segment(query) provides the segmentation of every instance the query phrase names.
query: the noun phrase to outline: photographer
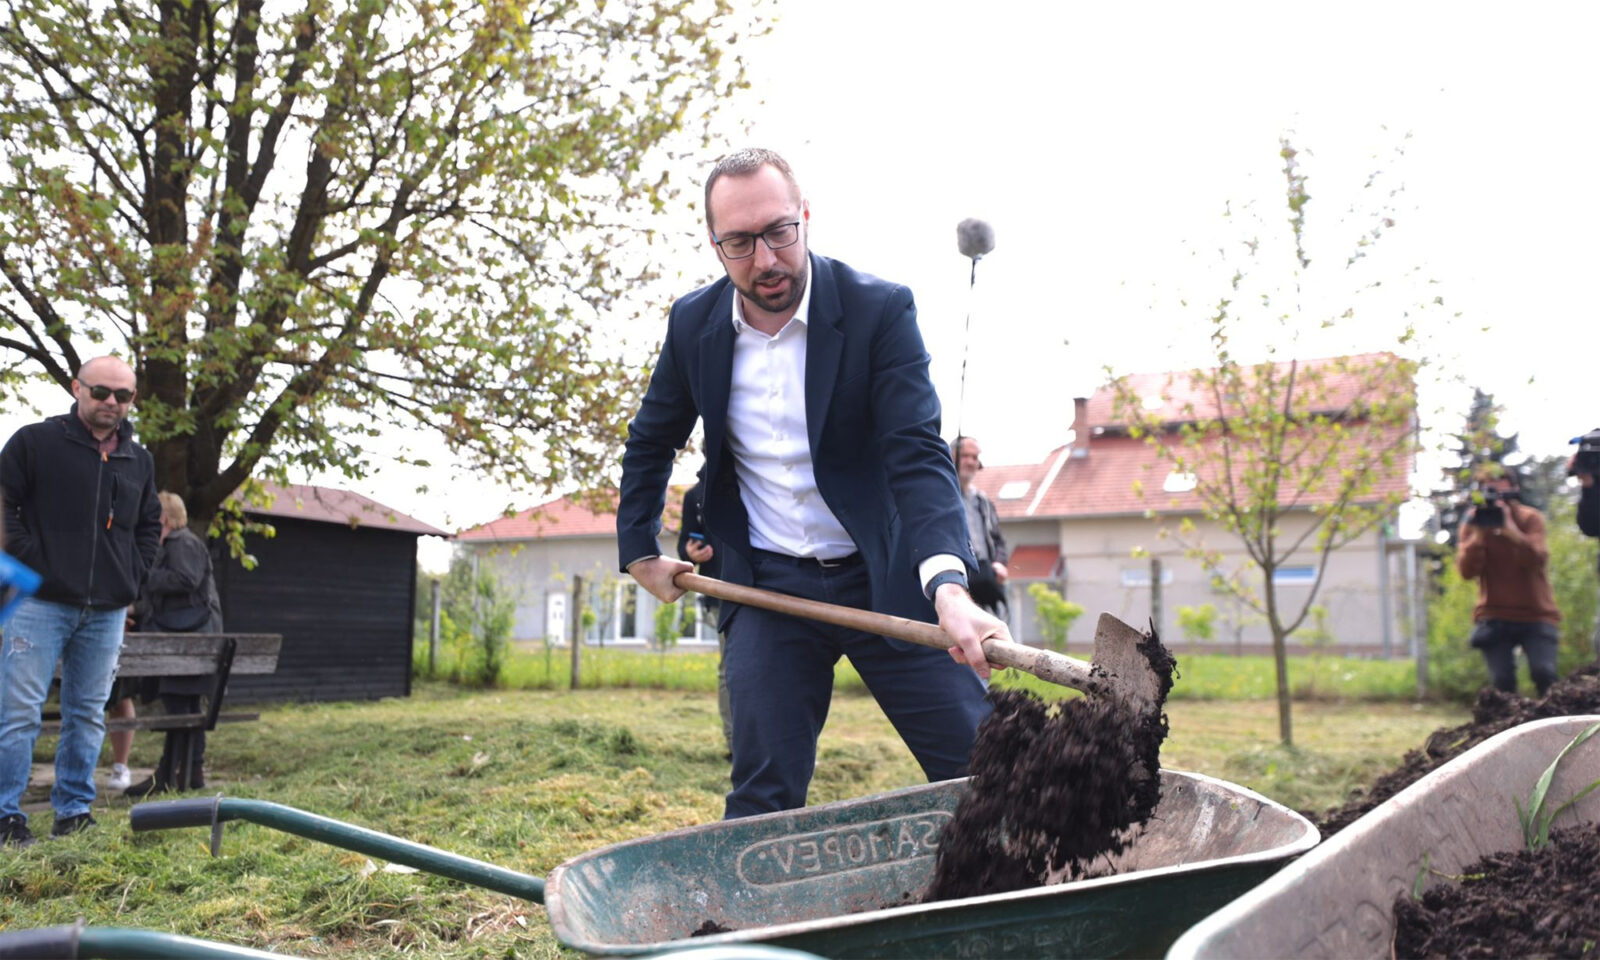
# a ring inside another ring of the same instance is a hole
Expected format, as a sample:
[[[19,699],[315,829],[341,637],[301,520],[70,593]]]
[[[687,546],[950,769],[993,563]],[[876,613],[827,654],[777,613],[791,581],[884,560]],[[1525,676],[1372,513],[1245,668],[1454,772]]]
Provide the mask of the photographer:
[[[1600,538],[1600,484],[1596,484],[1596,478],[1600,473],[1600,427],[1573,440],[1579,448],[1568,465],[1567,475],[1578,477],[1581,489],[1576,514],[1578,528],[1587,536]],[[1600,658],[1600,624],[1597,625],[1593,643],[1596,654]]]
[[[1463,578],[1480,583],[1471,645],[1482,652],[1494,686],[1505,692],[1516,692],[1515,648],[1521,646],[1529,662],[1530,675],[1541,697],[1557,678],[1560,616],[1547,575],[1548,551],[1545,539],[1545,520],[1538,510],[1521,503],[1516,480],[1508,476],[1484,480],[1479,488],[1483,500],[1470,508],[1460,530],[1456,563]]]

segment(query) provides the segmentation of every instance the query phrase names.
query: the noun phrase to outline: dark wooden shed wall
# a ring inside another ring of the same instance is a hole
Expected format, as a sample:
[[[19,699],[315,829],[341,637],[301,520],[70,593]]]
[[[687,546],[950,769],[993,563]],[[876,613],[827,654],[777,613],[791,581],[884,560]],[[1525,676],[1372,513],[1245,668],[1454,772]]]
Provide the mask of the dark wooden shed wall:
[[[259,560],[255,570],[246,570],[234,559],[215,563],[225,627],[230,631],[278,633],[284,636],[278,669],[272,677],[238,677],[229,682],[229,701],[370,699],[408,695],[410,685],[417,535],[375,528],[271,517],[275,538],[249,537],[248,550]]]

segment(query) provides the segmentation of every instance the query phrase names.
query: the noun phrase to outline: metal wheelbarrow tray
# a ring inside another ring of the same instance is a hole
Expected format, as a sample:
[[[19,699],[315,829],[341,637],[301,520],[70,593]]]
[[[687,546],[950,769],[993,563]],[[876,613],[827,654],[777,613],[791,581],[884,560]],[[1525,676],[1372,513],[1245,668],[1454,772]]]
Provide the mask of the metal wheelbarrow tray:
[[[1168,960],[1207,957],[1390,957],[1394,928],[1392,905],[1397,895],[1411,892],[1420,876],[1430,885],[1457,874],[1486,855],[1525,847],[1514,800],[1526,801],[1543,772],[1574,737],[1600,720],[1600,716],[1572,716],[1535,721],[1507,730],[1448,762],[1361,817],[1319,847],[1186,932],[1167,953]],[[1551,810],[1600,777],[1600,736],[1581,744],[1562,760],[1546,796]],[[1600,820],[1600,793],[1590,794],[1554,820],[1555,829]]]
[[[675,947],[765,943],[832,957],[998,957],[1160,955],[1182,931],[1318,843],[1317,830],[1305,817],[1237,785],[1193,774],[1162,770],[1163,796],[1148,826],[1113,863],[1114,875],[1016,892],[927,904],[918,903],[931,877],[939,832],[950,820],[966,781],[949,781],[797,810],[691,827],[608,846],[562,863],[545,880],[276,804],[231,798],[207,798],[140,804],[129,819],[135,830],[211,825],[215,850],[224,820],[244,819],[545,904],[555,936],[569,947],[604,956],[641,955]],[[709,922],[727,931],[686,939]]]

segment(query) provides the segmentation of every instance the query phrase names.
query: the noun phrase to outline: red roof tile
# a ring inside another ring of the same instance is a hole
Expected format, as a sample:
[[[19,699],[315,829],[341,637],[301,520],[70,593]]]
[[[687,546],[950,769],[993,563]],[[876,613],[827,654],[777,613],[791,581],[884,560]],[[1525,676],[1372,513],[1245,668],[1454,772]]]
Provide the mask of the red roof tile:
[[[1151,509],[1159,513],[1190,513],[1202,510],[1200,498],[1193,492],[1163,490],[1168,477],[1173,471],[1172,463],[1142,439],[1113,435],[1092,438],[1086,458],[1063,458],[1059,449],[1044,463],[1030,468],[1042,479],[1059,460],[1059,469],[1041,497],[1032,490],[1023,499],[1001,499],[996,495],[1003,480],[1002,468],[987,469],[978,474],[979,487],[992,498],[1002,519],[1078,517],[1141,514]],[[1392,470],[1381,471],[1373,491],[1362,500],[1369,503],[1409,489],[1411,458],[1408,448]],[[1326,485],[1308,492],[1299,505],[1328,503],[1332,498],[1332,487]],[[1386,432],[1381,442],[1406,448],[1404,427]],[[1340,463],[1346,466],[1358,453],[1353,444]]]
[[[563,497],[509,516],[502,516],[459,532],[455,538],[462,541],[502,541],[604,536],[614,536],[616,532],[616,492],[612,490],[594,495],[596,502],[612,506],[597,510],[576,496]],[[679,528],[681,503],[688,486],[669,487],[666,508],[662,517],[664,529],[675,533]]]
[[[268,506],[247,505],[246,512],[258,515],[379,528],[430,536],[449,537],[449,533],[385,506],[362,495],[348,491],[312,485],[281,485],[263,482],[263,487],[272,499]]]
[[[1175,423],[1213,418],[1216,414],[1216,399],[1194,381],[1194,370],[1131,374],[1124,378],[1134,396],[1160,399],[1160,405],[1148,409],[1161,423]],[[1312,372],[1322,377],[1322,385],[1312,392],[1316,410],[1306,412],[1323,412],[1345,409],[1360,396],[1360,375],[1356,372],[1369,365],[1394,363],[1400,359],[1391,353],[1381,352],[1347,357],[1311,359],[1297,362],[1297,376]],[[1115,390],[1108,386],[1098,389],[1087,403],[1086,416],[1090,429],[1123,426],[1126,420],[1115,414]],[[1286,374],[1289,360],[1273,364],[1276,375]],[[1248,383],[1254,365],[1246,365],[1243,375]]]

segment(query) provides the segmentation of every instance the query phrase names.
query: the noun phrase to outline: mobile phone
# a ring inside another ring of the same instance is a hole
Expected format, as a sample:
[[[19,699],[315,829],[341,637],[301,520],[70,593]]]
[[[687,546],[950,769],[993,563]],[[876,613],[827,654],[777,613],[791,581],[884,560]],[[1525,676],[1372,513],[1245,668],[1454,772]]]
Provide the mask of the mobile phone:
[[[694,532],[688,534],[689,539],[701,542],[705,542],[707,537],[703,534]]]

